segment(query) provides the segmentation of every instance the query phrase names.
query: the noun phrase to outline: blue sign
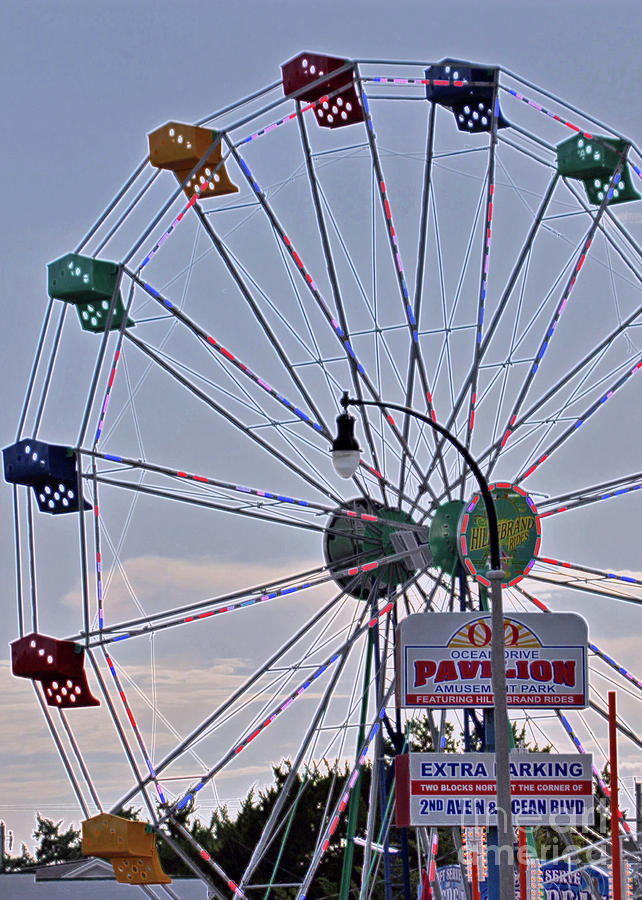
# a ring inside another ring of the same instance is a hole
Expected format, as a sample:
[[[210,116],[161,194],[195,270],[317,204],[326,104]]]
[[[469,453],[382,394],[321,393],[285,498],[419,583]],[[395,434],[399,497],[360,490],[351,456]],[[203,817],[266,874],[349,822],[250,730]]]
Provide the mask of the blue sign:
[[[608,875],[593,867],[586,867],[579,871],[573,864],[557,863],[545,863],[541,866],[543,895],[546,900],[594,900],[582,873],[593,879],[599,895],[604,900],[610,900]],[[487,900],[488,895],[487,881],[481,881],[480,886],[480,894],[481,900]],[[519,898],[519,881],[516,875],[516,887],[515,896]]]
[[[545,900],[592,900],[592,896],[585,879],[583,873],[594,880],[599,896],[608,900],[609,896],[609,879],[605,873],[593,867],[585,867],[580,873],[575,866],[561,863],[553,863],[551,864],[543,864],[541,868]]]
[[[460,867],[457,865],[450,865],[437,868],[437,876],[443,900],[466,900],[466,895]]]

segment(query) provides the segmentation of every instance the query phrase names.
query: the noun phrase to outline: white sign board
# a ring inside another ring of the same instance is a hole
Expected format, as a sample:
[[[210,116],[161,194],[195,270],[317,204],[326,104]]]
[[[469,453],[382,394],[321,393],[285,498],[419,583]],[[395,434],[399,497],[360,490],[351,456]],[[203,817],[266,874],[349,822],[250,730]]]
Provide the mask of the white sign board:
[[[396,823],[398,827],[419,826],[491,826],[497,824],[496,801],[495,757],[493,753],[465,753],[461,754],[411,753],[396,757]],[[510,753],[512,815],[514,825],[588,825],[593,823],[592,774],[592,754],[561,755],[544,753]]]
[[[397,707],[492,707],[494,703],[491,674],[491,613],[428,613],[408,616],[396,629]],[[508,613],[504,618],[507,700],[508,706],[584,709],[588,704],[587,645],[588,640],[587,625],[581,616],[564,613],[540,614]]]

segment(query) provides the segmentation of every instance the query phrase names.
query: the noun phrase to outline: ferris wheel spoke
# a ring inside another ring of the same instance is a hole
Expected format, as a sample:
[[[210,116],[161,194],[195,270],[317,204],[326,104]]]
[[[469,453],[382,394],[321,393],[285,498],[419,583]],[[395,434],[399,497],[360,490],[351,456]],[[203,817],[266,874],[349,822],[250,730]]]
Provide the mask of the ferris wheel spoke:
[[[168,817],[186,806],[207,783],[220,771],[234,759],[282,713],[312,685],[328,668],[336,663],[352,646],[363,633],[375,625],[379,617],[386,614],[392,606],[389,602],[385,607],[378,611],[371,621],[364,624],[352,632],[349,638],[319,665],[312,674],[305,679],[294,691],[290,691],[288,698],[284,703],[279,702],[258,728],[245,733],[243,737],[212,767],[194,784],[184,792],[182,797],[172,805],[162,818],[161,822]]]
[[[538,504],[540,511],[540,519],[604,500],[611,499],[642,489],[642,471],[630,475],[624,476],[599,484],[578,489],[572,492],[550,498]]]
[[[633,239],[629,233],[613,214],[607,206],[605,212],[605,217],[608,221],[600,221],[598,227],[601,234],[605,240],[638,282],[642,281],[642,273],[639,267],[636,267],[624,251],[616,242],[613,235],[607,225],[613,226],[628,243],[638,256],[642,253],[642,249]],[[590,207],[576,188],[569,179],[564,178],[564,183],[575,199],[589,216],[593,215]]]
[[[244,159],[240,155],[232,143],[227,139],[228,144],[237,163],[251,189],[257,198],[275,232],[286,247],[289,254],[307,289],[322,312],[325,319],[331,326],[335,335],[339,340],[346,354],[349,364],[357,370],[374,400],[381,401],[377,390],[357,356],[349,340],[334,317],[313,279],[298,254],[291,240],[287,235]],[[405,453],[410,454],[409,449],[403,440],[403,436],[391,416],[386,413],[385,418]],[[422,472],[414,457],[409,455],[410,462],[417,471]]]
[[[348,340],[352,342],[333,256],[321,203],[317,176],[313,162],[308,134],[299,101],[297,101],[297,118],[313,205],[328,276],[332,291],[335,306],[342,329]],[[370,426],[370,421],[365,411],[361,408],[364,431],[374,465],[380,472],[383,468],[379,460]],[[350,374],[354,390],[359,400],[363,399],[360,380],[354,366],[350,366]],[[385,486],[380,482],[380,487],[384,504],[386,500]]]
[[[414,297],[413,301],[417,322],[421,322],[422,303],[427,241],[429,211],[432,195],[432,171],[433,165],[436,107],[432,103],[430,111],[427,129],[426,150],[423,174],[421,208],[417,247]],[[411,345],[409,353],[407,382],[406,386],[405,405],[410,406],[413,400],[417,357]],[[399,483],[403,491],[406,475],[406,462],[403,458],[401,465]],[[410,416],[404,420],[403,435],[405,440],[409,441],[410,423]],[[442,299],[443,297],[443,278],[442,280]]]
[[[339,497],[288,459],[278,450],[250,429],[212,398],[182,375],[177,370],[164,360],[153,350],[133,335],[127,332],[128,339],[159,366],[206,404],[270,454],[276,458],[288,468],[323,494],[330,497],[339,505],[341,501]]]
[[[300,766],[304,758],[321,722],[327,713],[328,707],[334,690],[343,671],[349,655],[346,650],[342,655],[322,696],[312,720],[300,744],[299,749],[291,766],[287,777],[262,829],[261,836],[250,857],[239,883],[241,888],[245,887],[250,881],[265,852],[275,837],[276,828],[283,809],[298,775]],[[363,610],[356,623],[356,627],[359,628],[368,612],[368,605],[364,604]]]
[[[327,527],[298,519],[288,517],[284,514],[278,516],[258,511],[262,507],[257,505],[257,508],[247,508],[247,506],[236,507],[230,506],[188,493],[164,490],[158,487],[129,481],[125,481],[98,475],[95,479],[98,483],[160,498],[251,518],[276,524],[284,525],[322,533],[326,533]],[[86,475],[88,481],[94,476]]]
[[[98,634],[87,646],[103,646],[136,637],[149,636],[156,632],[170,628],[202,621],[213,616],[230,613],[254,605],[304,591],[347,577],[352,578],[391,564],[407,556],[405,551],[360,564],[358,555],[353,561],[354,565],[347,565],[343,568],[320,567],[320,574],[301,584],[291,578],[287,579],[288,587],[276,587],[268,592],[262,587],[259,596],[251,596],[242,602],[211,608],[213,603],[218,601],[209,600],[196,602],[180,608],[181,613],[188,611],[194,614],[172,618],[177,615],[178,609],[171,609],[134,621],[134,627],[129,623],[112,624],[99,630]],[[206,611],[199,613],[194,612],[205,607]],[[248,592],[242,592],[243,597]]]
[[[406,280],[397,233],[394,227],[389,198],[380,158],[368,99],[362,82],[359,77],[356,82],[361,99],[374,173],[390,250],[393,261],[400,299],[404,311],[409,337],[410,355],[418,372],[423,394],[422,406],[426,408],[430,417],[435,418],[432,393],[422,355],[419,337],[417,311],[411,302]],[[448,484],[441,451],[436,452],[436,461],[440,468],[444,485]],[[403,429],[409,428],[408,416],[405,416]],[[436,437],[431,430],[430,438],[436,446]],[[402,446],[407,450],[407,440],[402,436]],[[409,463],[414,460],[414,455],[408,454]]]
[[[542,461],[547,459],[572,436],[576,433],[578,429],[614,395],[616,391],[628,382],[631,377],[637,373],[642,366],[642,356],[631,367],[628,363],[625,373],[619,377],[599,399],[594,402],[575,419],[546,449],[542,455],[536,446],[533,451],[537,453],[539,458],[537,462],[523,471],[515,478],[514,483],[519,484],[540,466]]]
[[[257,603],[264,596],[268,599],[273,599],[269,595],[273,593],[277,596],[284,596],[300,590],[299,581],[321,575],[327,571],[327,566],[323,565],[309,570],[275,579],[269,582],[235,591],[216,597],[212,597],[157,613],[145,614],[140,617],[106,625],[102,628],[91,630],[88,635],[99,644],[101,636],[123,631],[127,629],[163,621],[166,617],[189,613],[194,613],[207,608],[213,608],[214,613],[221,607],[224,612],[229,608],[237,609]],[[74,641],[85,635],[75,635],[67,639]],[[242,603],[230,605],[230,601],[242,600]]]
[[[267,672],[321,622],[328,613],[332,612],[337,603],[347,593],[343,589],[319,610],[300,628],[248,678],[213,712],[209,715],[169,753],[155,766],[157,776],[192,747],[197,740],[237,703],[255,684]],[[139,789],[138,785],[132,789],[113,806],[114,811],[120,809],[135,796]],[[346,590],[350,590],[357,578],[349,583]],[[151,776],[144,778],[144,784],[148,784],[151,779]]]
[[[546,557],[535,557],[535,561],[554,567],[590,575],[595,575],[604,580],[615,580],[634,585],[642,586],[642,580],[632,577],[589,567]]]
[[[275,491],[268,491],[224,481],[207,476],[193,474],[177,469],[150,462],[114,454],[87,450],[81,448],[80,453],[97,459],[122,465],[125,471],[132,470],[148,471],[181,479],[181,481],[194,482],[201,486],[209,486],[242,495],[248,504],[252,496],[258,498],[257,503],[264,505],[271,501],[273,505],[282,504],[283,508],[298,507],[313,514],[321,512],[347,519],[355,519],[376,524],[396,526],[399,530],[422,531],[422,527],[410,522],[394,520],[368,512],[360,512],[350,509],[345,509],[318,503],[311,500],[286,496]]]
[[[535,360],[522,385],[517,398],[507,419],[504,431],[503,446],[507,442],[511,434],[513,426],[538,370],[574,287],[587,256],[598,226],[608,202],[609,194],[620,175],[624,162],[624,156],[620,154],[618,164],[610,179],[608,188],[584,239],[579,257],[575,263],[572,274],[564,289],[561,301],[547,327],[543,338],[535,355]],[[500,452],[496,451],[489,462],[489,471],[493,467]]]
[[[510,274],[492,317],[482,338],[478,365],[481,365],[491,345],[492,340],[499,325],[504,317],[516,286],[533,251],[536,238],[539,232],[547,210],[553,197],[559,177],[556,173],[550,181],[513,268]],[[459,393],[453,403],[451,411],[444,426],[450,431],[454,425],[473,382],[475,368],[473,364],[466,376]],[[426,478],[434,468],[434,462],[427,469]],[[451,489],[455,488],[458,484],[451,484]],[[479,459],[484,459],[487,454],[483,454]],[[444,439],[439,436],[439,440],[443,443]]]
[[[583,583],[580,578],[575,579],[567,577],[546,577],[541,574],[534,574],[532,570],[528,573],[528,578],[535,581],[584,593],[600,598],[606,598],[636,604],[642,604],[642,598],[637,597],[604,589],[598,586],[590,586],[591,583],[587,580]]]

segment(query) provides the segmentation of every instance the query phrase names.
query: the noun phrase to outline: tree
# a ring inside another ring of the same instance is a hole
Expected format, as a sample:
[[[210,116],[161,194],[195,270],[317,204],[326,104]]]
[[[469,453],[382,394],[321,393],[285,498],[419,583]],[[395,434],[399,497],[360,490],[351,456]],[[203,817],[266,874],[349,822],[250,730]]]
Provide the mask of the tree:
[[[21,849],[21,854],[15,857],[11,856],[7,853],[3,852],[2,859],[2,871],[8,872],[11,871],[17,871],[34,865],[36,861],[30,854],[27,849],[25,844],[23,842]]]
[[[55,822],[37,813],[36,818],[37,825],[33,832],[33,837],[38,841],[34,858],[23,843],[20,855],[13,857],[8,854],[4,853],[2,859],[4,871],[17,871],[37,864],[43,865],[82,858],[80,831],[71,826],[65,831],[61,831],[62,821]]]
[[[53,820],[43,817],[38,813],[36,817],[37,825],[33,833],[34,838],[39,842],[36,851],[36,862],[40,864],[73,860],[82,858],[82,853],[80,831],[71,826],[65,831],[61,831],[62,819],[55,824]]]

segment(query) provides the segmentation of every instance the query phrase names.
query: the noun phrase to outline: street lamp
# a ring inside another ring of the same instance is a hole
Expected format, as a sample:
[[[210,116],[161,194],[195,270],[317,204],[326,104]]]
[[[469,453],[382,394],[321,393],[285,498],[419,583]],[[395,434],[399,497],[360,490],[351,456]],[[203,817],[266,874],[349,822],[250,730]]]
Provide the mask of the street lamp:
[[[369,406],[399,411],[417,418],[442,435],[461,455],[476,479],[485,505],[489,529],[490,569],[487,573],[490,585],[492,635],[491,640],[491,662],[494,703],[494,730],[497,795],[499,895],[503,900],[514,896],[514,869],[509,757],[509,729],[507,708],[502,583],[504,574],[501,568],[498,522],[494,501],[487,482],[477,463],[465,446],[443,426],[431,418],[404,405],[371,400],[352,399],[346,391],[340,401],[344,412],[337,417],[338,433],[333,445],[332,453],[334,468],[340,476],[347,479],[356,473],[360,460],[359,446],[354,434],[354,418],[347,413],[349,406]]]
[[[337,417],[337,436],[332,445],[332,456],[334,468],[342,478],[349,479],[356,473],[360,460],[360,448],[354,434],[355,419],[346,411],[349,400],[346,392],[341,401],[344,407],[344,412]]]

